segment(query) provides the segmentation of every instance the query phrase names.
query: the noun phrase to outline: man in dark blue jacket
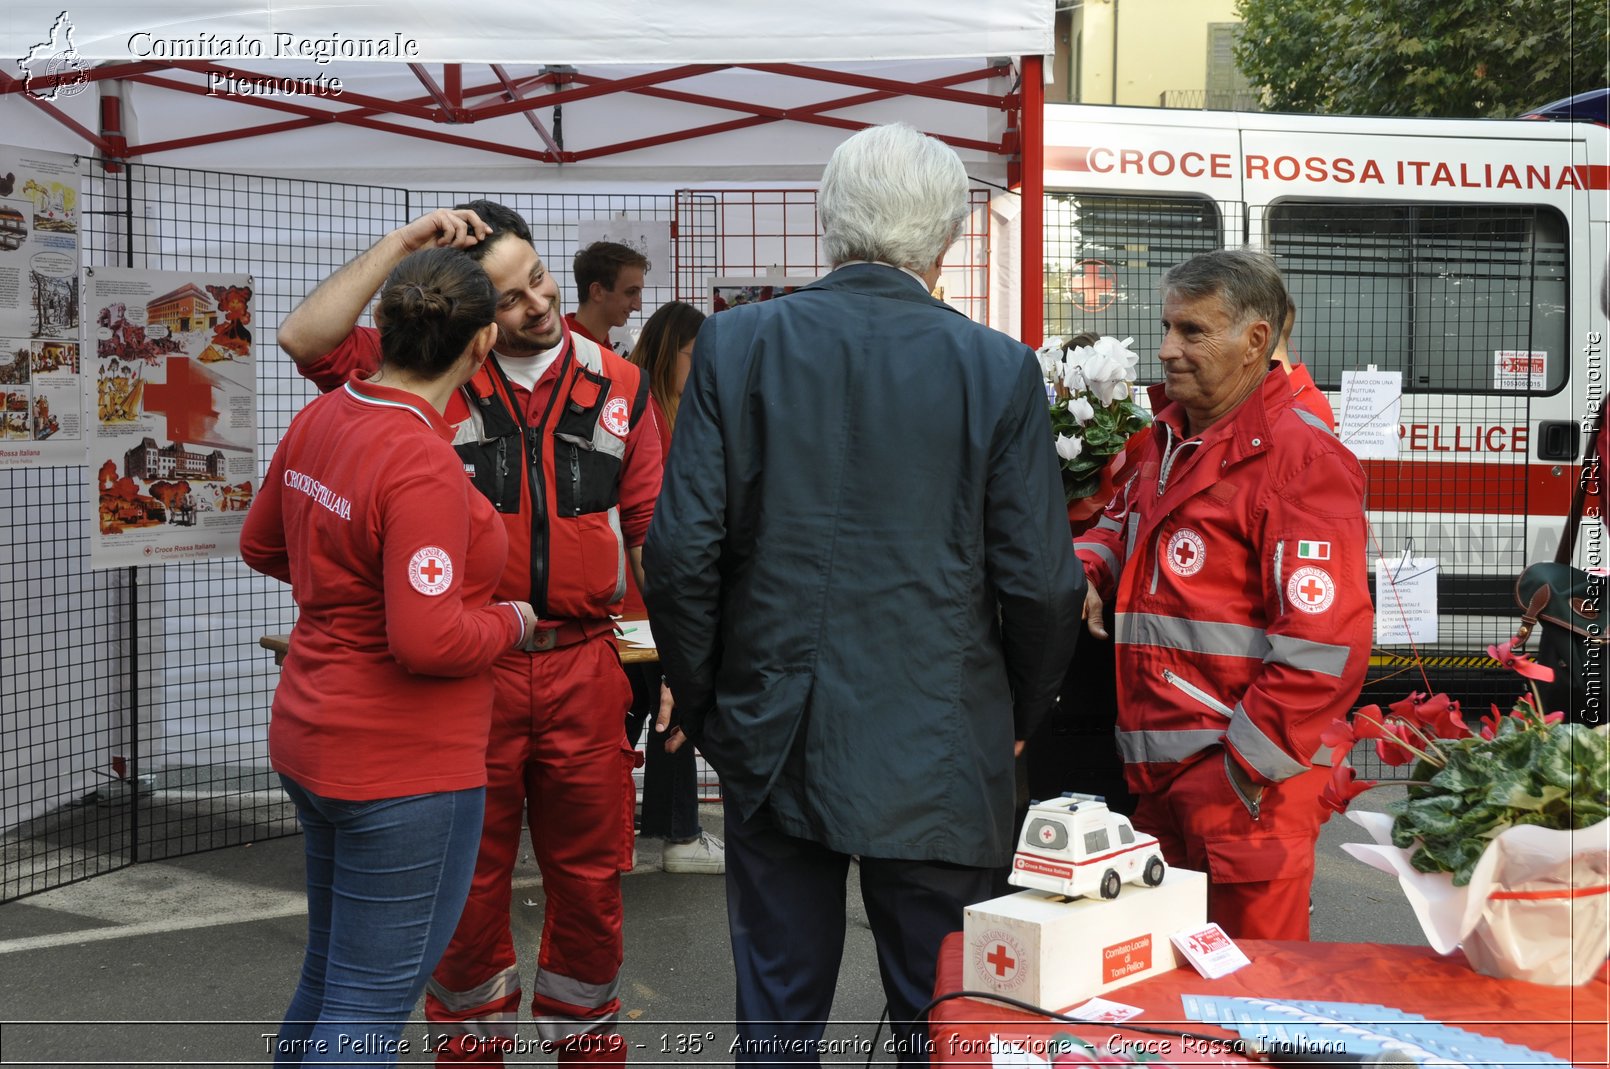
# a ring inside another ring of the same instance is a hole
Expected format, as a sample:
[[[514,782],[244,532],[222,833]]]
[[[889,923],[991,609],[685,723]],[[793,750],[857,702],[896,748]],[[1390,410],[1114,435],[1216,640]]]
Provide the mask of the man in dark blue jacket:
[[[721,775],[726,802],[728,907],[736,971],[740,1061],[816,1061],[841,959],[848,864],[856,854],[895,1034],[909,1062],[926,1062],[926,1036],[915,1012],[931,998],[940,939],[961,926],[964,906],[990,897],[994,872],[1013,853],[1014,748],[1053,701],[1074,644],[1085,585],[1072,551],[1042,379],[1032,350],[930,297],[945,251],[958,238],[967,210],[967,176],[955,152],[906,125],[863,130],[834,152],[817,198],[832,273],[795,294],[713,315],[702,328],[645,554],[645,599],[682,728]]]

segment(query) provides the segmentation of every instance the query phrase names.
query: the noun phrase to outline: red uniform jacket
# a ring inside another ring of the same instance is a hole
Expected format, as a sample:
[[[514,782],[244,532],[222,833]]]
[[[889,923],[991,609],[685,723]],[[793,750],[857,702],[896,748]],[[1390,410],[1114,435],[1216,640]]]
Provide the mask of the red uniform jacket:
[[[269,741],[274,768],[325,798],[363,800],[471,788],[486,784],[485,756],[493,695],[489,665],[519,640],[524,626],[512,605],[487,605],[504,566],[506,540],[486,501],[471,491],[447,442],[453,431],[433,409],[412,394],[355,381],[311,403],[292,421],[245,522],[240,551],[250,567],[290,583],[300,611],[274,702]]]
[[[531,393],[510,382],[493,359],[450,401],[445,418],[455,426],[454,445],[471,480],[504,519],[509,541],[509,561],[498,589],[502,598],[529,600],[543,619],[605,622],[626,589],[626,548],[642,544],[659,490],[661,461],[654,422],[646,417],[647,385],[636,366],[567,329],[559,355]],[[338,385],[354,372],[371,370],[379,364],[378,332],[358,326],[334,351],[300,370],[324,390]]]
[[[1365,574],[1364,478],[1355,457],[1294,404],[1286,374],[1276,368],[1248,401],[1196,439],[1184,439],[1182,409],[1154,390],[1155,424],[1136,473],[1097,523],[1075,545],[1089,578],[1108,601],[1116,595],[1115,643],[1118,662],[1119,742],[1130,787],[1139,793],[1159,790],[1186,764],[1221,742],[1257,783],[1274,784],[1310,767],[1326,725],[1349,712],[1365,676],[1373,619]]]

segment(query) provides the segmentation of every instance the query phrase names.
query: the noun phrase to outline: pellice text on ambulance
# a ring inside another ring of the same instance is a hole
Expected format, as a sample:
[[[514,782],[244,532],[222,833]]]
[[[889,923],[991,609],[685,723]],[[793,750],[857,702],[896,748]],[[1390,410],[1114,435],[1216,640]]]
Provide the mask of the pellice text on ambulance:
[[[1605,271],[1610,192],[1610,130],[1596,124],[1529,121],[1352,118],[1054,105],[1046,107],[1046,335],[1088,331],[1136,339],[1135,351],[1154,357],[1160,340],[1158,280],[1165,269],[1203,250],[1251,243],[1275,255],[1299,311],[1290,352],[1307,366],[1342,421],[1341,373],[1370,366],[1403,375],[1396,458],[1364,460],[1375,557],[1436,559],[1436,640],[1417,646],[1420,654],[1444,669],[1432,679],[1468,701],[1479,673],[1471,656],[1514,632],[1513,580],[1527,562],[1552,558],[1606,385],[1607,324],[1596,297]],[[1578,566],[1605,568],[1609,549],[1602,525],[1590,519],[1578,537]],[[1378,663],[1410,658],[1407,644],[1378,647]],[[1407,678],[1378,695],[1392,701],[1410,686]],[[1142,379],[1156,381],[1157,366],[1143,357]]]

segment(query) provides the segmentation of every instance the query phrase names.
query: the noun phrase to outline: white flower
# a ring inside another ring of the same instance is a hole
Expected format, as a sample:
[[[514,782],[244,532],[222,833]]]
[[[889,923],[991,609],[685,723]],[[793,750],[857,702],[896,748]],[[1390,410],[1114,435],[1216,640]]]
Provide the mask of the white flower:
[[[1138,365],[1138,357],[1126,347],[1134,339],[1119,340],[1105,336],[1098,339],[1093,346],[1075,348],[1069,356],[1069,363],[1076,366],[1082,379],[1083,388],[1089,389],[1104,406],[1130,395],[1129,382],[1133,381]]]
[[[1060,339],[1053,339],[1035,353],[1044,379],[1048,382],[1056,382],[1059,376],[1061,363],[1063,358],[1063,346]]]
[[[1128,348],[1134,342],[1132,337],[1120,341],[1109,336],[1102,336],[1095,344],[1094,348],[1100,354],[1110,356],[1122,362],[1126,371],[1123,377],[1128,381],[1133,381],[1138,369],[1139,357]]]
[[[1071,461],[1077,459],[1083,449],[1083,442],[1079,438],[1063,434],[1058,434],[1055,446],[1057,454],[1065,461]]]
[[[1066,407],[1069,414],[1079,425],[1084,426],[1094,415],[1094,408],[1088,400],[1080,396],[1075,396],[1069,400]]]

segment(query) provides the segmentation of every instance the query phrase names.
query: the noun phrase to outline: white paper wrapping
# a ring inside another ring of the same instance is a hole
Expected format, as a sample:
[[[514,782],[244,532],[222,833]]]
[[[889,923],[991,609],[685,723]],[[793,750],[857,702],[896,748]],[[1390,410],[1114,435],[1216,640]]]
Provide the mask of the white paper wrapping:
[[[1448,873],[1419,873],[1408,863],[1412,851],[1391,845],[1391,815],[1353,810],[1346,815],[1370,834],[1376,844],[1343,844],[1343,850],[1379,870],[1396,876],[1432,948],[1446,955],[1461,945],[1473,967],[1484,974],[1554,985],[1581,984],[1594,977],[1610,951],[1610,820],[1570,832],[1527,826],[1510,828],[1493,840],[1478,863],[1467,887],[1454,887]],[[1545,898],[1493,898],[1493,894],[1546,894]]]

